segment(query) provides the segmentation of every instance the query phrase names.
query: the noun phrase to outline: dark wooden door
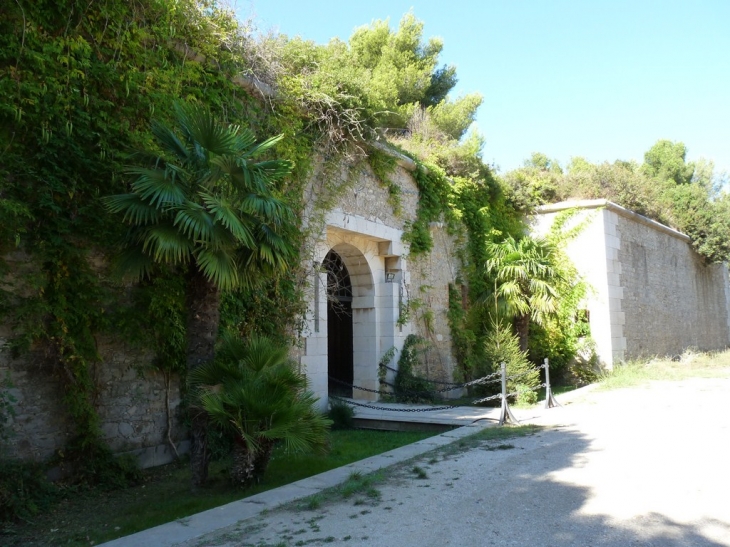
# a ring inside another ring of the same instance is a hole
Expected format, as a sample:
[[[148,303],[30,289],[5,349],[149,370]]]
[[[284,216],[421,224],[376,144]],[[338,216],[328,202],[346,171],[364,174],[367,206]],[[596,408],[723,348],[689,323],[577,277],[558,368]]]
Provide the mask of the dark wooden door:
[[[353,322],[351,302],[328,301],[328,356],[329,394],[345,397],[352,397],[353,393],[352,387],[353,381]]]
[[[328,388],[330,394],[345,397],[353,397],[353,323],[352,302],[353,298],[352,287],[349,273],[342,259],[335,251],[331,250],[327,255],[323,263],[327,271],[327,298],[328,306],[327,310],[328,340]]]

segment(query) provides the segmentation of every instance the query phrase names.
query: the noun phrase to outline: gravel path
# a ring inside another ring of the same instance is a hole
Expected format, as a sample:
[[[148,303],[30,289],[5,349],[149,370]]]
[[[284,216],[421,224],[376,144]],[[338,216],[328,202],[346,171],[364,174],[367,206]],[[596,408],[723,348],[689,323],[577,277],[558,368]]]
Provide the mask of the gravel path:
[[[567,406],[533,413],[532,422],[547,427],[533,435],[463,447],[453,445],[388,470],[375,487],[381,496],[375,499],[363,494],[344,499],[333,494],[322,494],[319,508],[296,503],[226,528],[184,546],[289,546],[329,544],[352,546],[474,546],[497,545],[534,546],[730,546],[730,471],[727,464],[730,445],[730,378],[696,379],[673,382],[653,382],[647,386],[607,392],[591,391]]]

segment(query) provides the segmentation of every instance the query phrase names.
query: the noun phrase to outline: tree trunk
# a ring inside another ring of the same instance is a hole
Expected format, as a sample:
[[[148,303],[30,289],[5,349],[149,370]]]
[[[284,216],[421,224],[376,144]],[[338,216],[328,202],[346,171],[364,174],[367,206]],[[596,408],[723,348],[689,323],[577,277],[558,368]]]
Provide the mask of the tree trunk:
[[[220,292],[218,288],[202,274],[196,265],[191,265],[188,277],[187,288],[188,308],[187,331],[187,370],[190,371],[214,358],[214,350],[219,324],[219,312]],[[209,457],[207,443],[207,429],[208,419],[207,414],[199,409],[191,409],[191,436],[190,459],[192,484],[193,488],[203,485],[207,479]]]
[[[259,445],[260,449],[257,453],[254,462],[254,477],[257,482],[261,481],[270,461],[274,447],[275,447],[276,441],[268,439],[259,439]]]
[[[514,320],[514,326],[515,332],[518,337],[520,350],[526,353],[528,349],[529,333],[529,328],[530,316],[526,314],[516,317]]]
[[[250,450],[244,439],[240,436],[236,438],[232,453],[232,463],[230,471],[230,476],[233,483],[238,486],[244,488],[256,483],[260,482],[268,466],[276,441],[263,438],[258,439],[259,449],[254,452]]]
[[[239,436],[236,437],[232,452],[232,463],[230,471],[230,478],[235,485],[244,488],[248,486],[254,481],[255,473],[255,461],[256,453],[250,450],[244,439]]]
[[[190,455],[191,477],[192,488],[195,489],[205,484],[207,480],[210,455],[207,444],[207,437],[208,417],[206,413],[203,409],[193,407],[190,409],[191,415]]]

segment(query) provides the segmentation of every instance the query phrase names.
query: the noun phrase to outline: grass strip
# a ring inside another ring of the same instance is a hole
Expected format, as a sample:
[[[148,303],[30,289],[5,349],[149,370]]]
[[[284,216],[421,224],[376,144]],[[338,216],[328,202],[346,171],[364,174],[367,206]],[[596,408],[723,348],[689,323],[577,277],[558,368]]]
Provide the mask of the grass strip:
[[[361,430],[332,431],[330,449],[327,455],[288,454],[282,450],[276,450],[262,483],[244,491],[235,488],[228,482],[226,462],[214,462],[210,467],[211,484],[197,492],[191,492],[189,467],[184,463],[168,465],[146,471],[143,484],[127,489],[109,492],[98,491],[76,492],[47,513],[40,515],[31,522],[6,528],[0,535],[0,544],[10,547],[87,546],[107,541],[174,520],[184,522],[185,518],[199,512],[250,496],[433,436],[435,432],[400,432]]]

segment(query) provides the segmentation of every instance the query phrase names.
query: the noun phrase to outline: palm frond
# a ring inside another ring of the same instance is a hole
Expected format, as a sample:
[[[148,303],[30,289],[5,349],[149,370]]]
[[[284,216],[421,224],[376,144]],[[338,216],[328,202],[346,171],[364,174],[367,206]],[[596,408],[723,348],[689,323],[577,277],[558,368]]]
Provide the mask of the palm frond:
[[[293,164],[286,160],[270,160],[268,161],[258,162],[251,166],[251,170],[259,177],[269,183],[277,182],[290,175],[293,168]]]
[[[137,193],[123,194],[103,197],[103,201],[110,212],[115,213],[124,212],[123,221],[130,224],[142,226],[144,225],[153,224],[162,220],[163,214],[158,208],[146,202]]]
[[[165,223],[161,223],[144,229],[143,243],[142,250],[153,258],[156,262],[160,262],[172,264],[180,264],[188,261],[193,250],[193,242],[171,224]]]
[[[143,252],[141,248],[137,246],[133,246],[125,249],[119,254],[116,260],[116,269],[124,276],[128,276],[136,280],[149,277],[154,266],[154,262],[151,256]]]
[[[238,127],[236,149],[239,155],[244,154],[254,145],[256,140],[253,132],[248,128],[244,128]]]
[[[245,196],[241,202],[241,208],[249,214],[255,216],[265,222],[288,223],[293,220],[293,211],[281,201],[273,196],[250,193]]]
[[[238,156],[234,154],[226,154],[217,156],[211,159],[211,164],[216,167],[222,172],[232,177],[240,173],[241,169]]]
[[[228,290],[239,286],[238,268],[235,262],[234,257],[231,253],[224,249],[198,248],[195,253],[195,257],[199,268],[209,280],[222,290]]]
[[[236,365],[245,358],[248,352],[248,348],[249,342],[240,337],[237,333],[226,331],[220,337],[220,341],[216,350],[216,359],[222,363],[236,363]]]
[[[193,202],[187,201],[178,209],[174,221],[174,225],[187,237],[195,241],[209,242],[213,238],[214,230],[214,219],[203,206]]]
[[[240,244],[251,248],[255,246],[255,241],[252,233],[248,225],[242,219],[240,215],[240,211],[236,208],[224,198],[201,192],[200,194],[204,203],[217,222],[224,226],[237,241]]]
[[[197,155],[202,157],[210,153],[217,155],[225,155],[236,150],[238,143],[237,134],[238,130],[236,126],[228,126],[219,122],[207,107],[196,105],[185,107],[177,105],[176,110],[179,126],[188,137],[198,148]]]
[[[247,349],[246,354],[242,360],[243,364],[255,371],[260,371],[266,368],[272,369],[283,364],[287,364],[289,360],[288,349],[274,342],[270,338],[253,335],[248,341],[246,345]],[[277,370],[277,374],[282,372]]]
[[[188,160],[188,150],[184,143],[180,140],[173,130],[162,124],[154,120],[151,125],[151,131],[163,147],[166,150],[175,156],[180,161],[185,164]]]
[[[249,158],[253,158],[269,150],[283,139],[284,135],[280,134],[265,140],[254,146],[252,146],[254,139],[251,133],[250,140],[251,144],[248,145],[245,153],[240,156],[247,159]]]
[[[172,165],[168,165],[163,169],[127,168],[126,173],[138,175],[138,179],[132,185],[133,192],[138,194],[141,198],[153,206],[164,207],[178,205],[186,201],[186,193],[185,172]]]

